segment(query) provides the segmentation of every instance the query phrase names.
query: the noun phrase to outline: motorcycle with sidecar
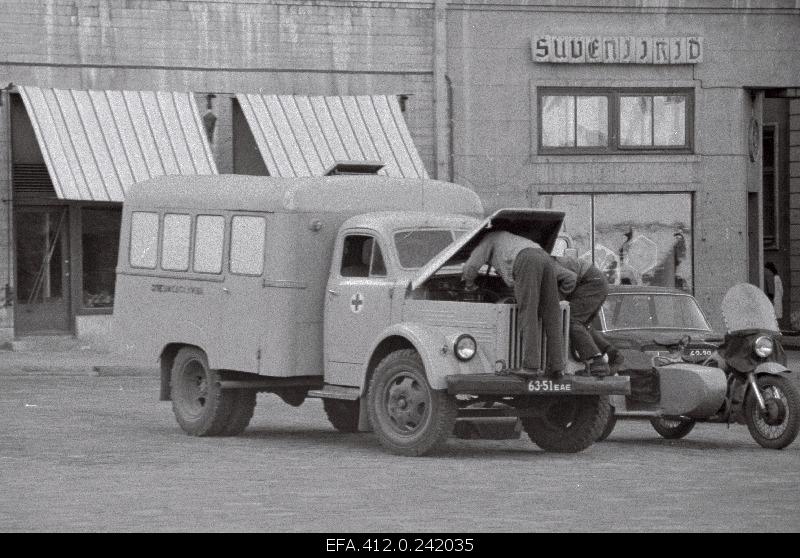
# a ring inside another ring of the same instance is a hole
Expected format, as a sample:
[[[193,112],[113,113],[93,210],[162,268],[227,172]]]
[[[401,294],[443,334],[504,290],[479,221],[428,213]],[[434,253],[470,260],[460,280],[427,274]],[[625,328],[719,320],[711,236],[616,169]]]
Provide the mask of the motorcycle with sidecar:
[[[618,419],[639,418],[649,419],[656,431],[666,439],[678,439],[688,435],[697,422],[735,423],[746,424],[753,439],[764,448],[781,449],[791,444],[800,432],[800,394],[795,373],[786,368],[786,356],[780,342],[780,332],[772,305],[764,293],[753,285],[741,283],[728,290],[722,302],[722,311],[727,331],[722,342],[710,356],[700,363],[687,362],[687,348],[692,342],[691,335],[685,335],[671,343],[655,342],[659,349],[651,358],[650,365],[620,370],[618,374],[630,376],[631,394],[626,396],[611,396],[612,414],[599,440],[605,439],[613,430]]]

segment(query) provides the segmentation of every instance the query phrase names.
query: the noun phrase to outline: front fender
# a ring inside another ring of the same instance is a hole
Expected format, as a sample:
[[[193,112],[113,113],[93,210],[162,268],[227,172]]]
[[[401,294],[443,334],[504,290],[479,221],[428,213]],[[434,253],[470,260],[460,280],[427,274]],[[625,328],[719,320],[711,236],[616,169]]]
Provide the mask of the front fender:
[[[766,362],[757,365],[754,371],[755,375],[757,376],[769,374],[774,375],[783,375],[790,374],[792,371],[787,368],[783,365],[779,363],[775,362]]]
[[[447,390],[446,376],[456,374],[473,374],[491,372],[492,368],[479,341],[477,355],[468,362],[463,362],[457,359],[453,351],[453,346],[457,337],[466,331],[455,328],[432,326],[414,322],[409,322],[394,325],[384,330],[370,349],[369,355],[373,355],[386,343],[394,339],[401,338],[411,344],[421,357],[429,383],[434,390]],[[365,367],[363,377],[367,378],[370,373],[370,366],[374,364],[372,356]],[[367,381],[362,387],[362,396],[366,390]]]

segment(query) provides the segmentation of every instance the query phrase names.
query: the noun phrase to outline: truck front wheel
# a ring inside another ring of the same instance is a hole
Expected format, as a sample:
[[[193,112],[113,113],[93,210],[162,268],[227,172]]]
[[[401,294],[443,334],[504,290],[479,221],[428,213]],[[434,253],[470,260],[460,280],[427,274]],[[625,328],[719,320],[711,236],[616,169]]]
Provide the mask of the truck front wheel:
[[[184,347],[176,354],[171,371],[171,395],[173,411],[178,423],[186,433],[196,436],[213,436],[224,435],[229,418],[236,402],[234,390],[222,390],[219,385],[220,377],[218,371],[209,369],[207,358],[203,351],[192,347]]]
[[[442,445],[453,432],[457,411],[456,399],[443,391],[433,390],[428,382],[421,358],[416,351],[408,349],[393,352],[383,359],[376,368],[369,385],[367,397],[370,423],[381,444],[391,453],[408,456],[421,456],[432,452]]]
[[[588,448],[602,433],[608,423],[610,408],[608,396],[584,395],[580,396],[556,397],[536,402],[543,407],[537,416],[521,417],[523,427],[531,440],[545,451],[565,453],[576,453]]]

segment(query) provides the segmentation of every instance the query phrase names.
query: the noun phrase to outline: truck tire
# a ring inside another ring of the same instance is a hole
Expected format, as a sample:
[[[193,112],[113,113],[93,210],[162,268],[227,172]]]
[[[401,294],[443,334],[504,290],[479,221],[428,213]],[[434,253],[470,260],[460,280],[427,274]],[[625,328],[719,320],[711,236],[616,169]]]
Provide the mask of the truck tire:
[[[660,436],[666,439],[680,439],[688,435],[692,430],[696,423],[693,419],[685,418],[679,418],[655,417],[649,420],[652,426]]]
[[[748,392],[745,404],[745,420],[751,435],[758,444],[765,448],[772,449],[782,449],[792,443],[797,436],[800,429],[800,394],[795,384],[785,377],[770,375],[765,375],[757,378],[757,385],[762,394],[767,408],[766,414],[762,414],[759,408],[755,397],[752,392]]]
[[[184,347],[178,351],[171,368],[171,395],[173,412],[179,425],[188,434],[195,436],[217,436],[223,434],[231,413],[236,395],[233,390],[223,390],[219,387],[220,375],[218,371],[209,368],[206,355],[202,350],[192,347]]]
[[[614,413],[614,409],[611,408],[607,422],[599,437],[597,438],[597,442],[603,441],[607,439],[613,431],[617,422],[617,418]]]
[[[236,436],[244,432],[253,416],[256,403],[257,390],[249,389],[238,389],[233,391],[234,398],[230,415],[224,428],[221,435],[226,436]]]
[[[608,396],[588,395],[581,396],[555,397],[539,402],[545,406],[542,416],[521,417],[522,425],[532,442],[547,451],[562,453],[575,453],[586,449],[596,441],[607,425],[610,411]]]
[[[329,421],[337,431],[348,433],[354,433],[358,432],[359,415],[359,400],[354,401],[333,399],[323,399],[323,406]]]
[[[428,382],[421,358],[415,350],[407,349],[392,352],[378,364],[370,381],[367,396],[368,412],[371,425],[383,447],[391,453],[408,456],[421,456],[432,452],[442,446],[453,431],[457,413],[456,399],[443,391],[433,390]]]

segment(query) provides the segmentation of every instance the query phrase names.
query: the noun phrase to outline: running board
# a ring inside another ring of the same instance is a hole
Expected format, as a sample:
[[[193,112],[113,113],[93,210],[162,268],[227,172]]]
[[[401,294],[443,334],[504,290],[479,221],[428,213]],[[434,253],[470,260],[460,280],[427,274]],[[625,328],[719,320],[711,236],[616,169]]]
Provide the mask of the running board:
[[[355,401],[361,397],[361,389],[357,387],[350,387],[334,385],[325,385],[322,389],[309,391],[307,397],[313,398],[332,399]]]

